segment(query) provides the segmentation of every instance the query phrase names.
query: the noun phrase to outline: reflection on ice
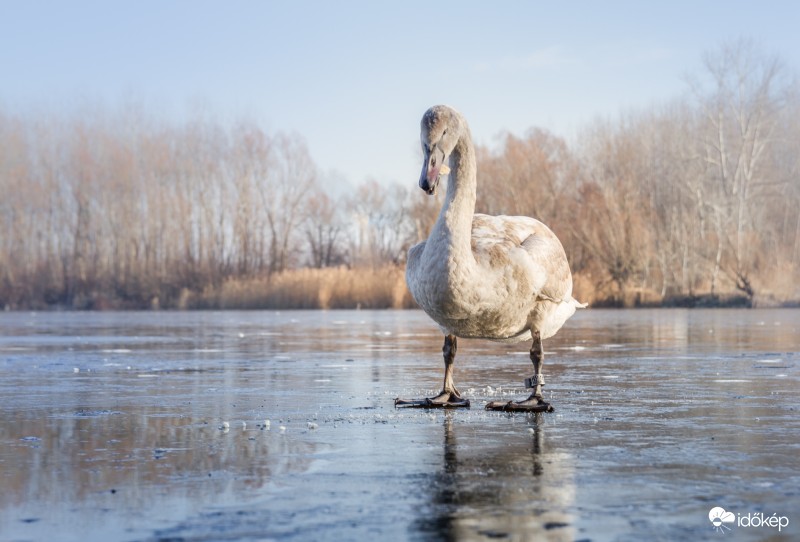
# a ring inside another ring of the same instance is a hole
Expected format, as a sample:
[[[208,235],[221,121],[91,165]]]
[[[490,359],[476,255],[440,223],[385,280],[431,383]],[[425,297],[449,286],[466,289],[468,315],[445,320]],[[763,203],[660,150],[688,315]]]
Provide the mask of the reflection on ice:
[[[537,540],[548,539],[575,540],[574,519],[571,514],[575,496],[573,468],[569,455],[550,449],[544,435],[546,427],[541,413],[527,415],[528,430],[502,435],[478,434],[456,421],[457,413],[449,411],[444,414],[443,426],[442,466],[420,490],[431,500],[415,526],[423,535],[438,538],[443,535],[454,540],[492,539]]]

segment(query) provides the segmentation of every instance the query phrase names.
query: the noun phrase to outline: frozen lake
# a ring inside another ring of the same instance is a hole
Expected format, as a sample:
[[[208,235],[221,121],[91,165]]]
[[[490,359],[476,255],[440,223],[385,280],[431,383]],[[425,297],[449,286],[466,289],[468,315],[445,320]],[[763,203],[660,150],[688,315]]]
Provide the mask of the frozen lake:
[[[800,529],[800,310],[582,310],[545,344],[545,396],[556,407],[553,414],[509,414],[482,410],[487,401],[527,397],[521,382],[532,373],[527,342],[516,345],[461,340],[456,361],[456,385],[473,401],[471,410],[431,411],[393,408],[394,397],[420,397],[438,392],[442,377],[441,334],[423,313],[415,311],[48,313],[2,313],[0,323],[0,540],[108,541],[117,540],[716,540],[799,539]],[[737,518],[714,531],[708,512],[719,505]],[[789,520],[784,528],[746,525],[759,517]]]

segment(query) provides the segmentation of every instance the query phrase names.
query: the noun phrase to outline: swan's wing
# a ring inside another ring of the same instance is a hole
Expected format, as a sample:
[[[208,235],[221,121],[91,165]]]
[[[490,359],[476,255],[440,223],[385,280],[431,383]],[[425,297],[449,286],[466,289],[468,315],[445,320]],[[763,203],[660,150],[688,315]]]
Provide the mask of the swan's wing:
[[[534,218],[515,216],[494,216],[475,214],[473,219],[472,246],[476,259],[494,267],[509,265],[521,265],[527,267],[533,282],[532,287],[539,297],[557,302],[570,301],[572,292],[572,277],[563,247],[553,232],[544,224]]]

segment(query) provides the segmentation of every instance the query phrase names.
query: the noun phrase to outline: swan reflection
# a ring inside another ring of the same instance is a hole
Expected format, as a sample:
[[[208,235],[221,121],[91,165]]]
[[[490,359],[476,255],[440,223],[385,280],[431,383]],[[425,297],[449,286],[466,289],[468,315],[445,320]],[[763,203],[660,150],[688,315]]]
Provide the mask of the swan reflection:
[[[547,423],[540,413],[530,413],[526,419],[528,427],[513,426],[510,433],[496,434],[494,439],[478,428],[459,424],[457,416],[447,411],[443,423],[443,461],[441,469],[430,482],[430,504],[422,513],[415,529],[435,539],[460,540],[495,538],[506,540],[575,540],[574,518],[571,513],[575,497],[574,473],[571,456],[546,442]]]

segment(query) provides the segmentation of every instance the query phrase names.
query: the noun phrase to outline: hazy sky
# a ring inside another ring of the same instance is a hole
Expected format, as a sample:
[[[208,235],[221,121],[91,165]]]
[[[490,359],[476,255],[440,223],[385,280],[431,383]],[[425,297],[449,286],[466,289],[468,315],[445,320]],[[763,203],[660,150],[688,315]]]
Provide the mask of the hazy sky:
[[[738,37],[752,37],[766,52],[780,55],[792,71],[800,69],[800,2],[707,0],[547,2],[326,1],[156,1],[0,0],[0,108],[13,111],[36,109],[73,111],[98,102],[108,109],[130,100],[144,102],[148,110],[180,119],[201,109],[224,121],[246,118],[255,120],[270,131],[296,131],[304,136],[322,173],[337,172],[354,184],[369,178],[415,184],[419,173],[418,134],[420,117],[428,106],[438,103],[452,104],[467,116],[476,142],[489,143],[504,129],[521,135],[531,126],[541,126],[568,137],[597,117],[613,117],[627,110],[662,103],[685,92],[684,74],[698,71],[702,54]]]

